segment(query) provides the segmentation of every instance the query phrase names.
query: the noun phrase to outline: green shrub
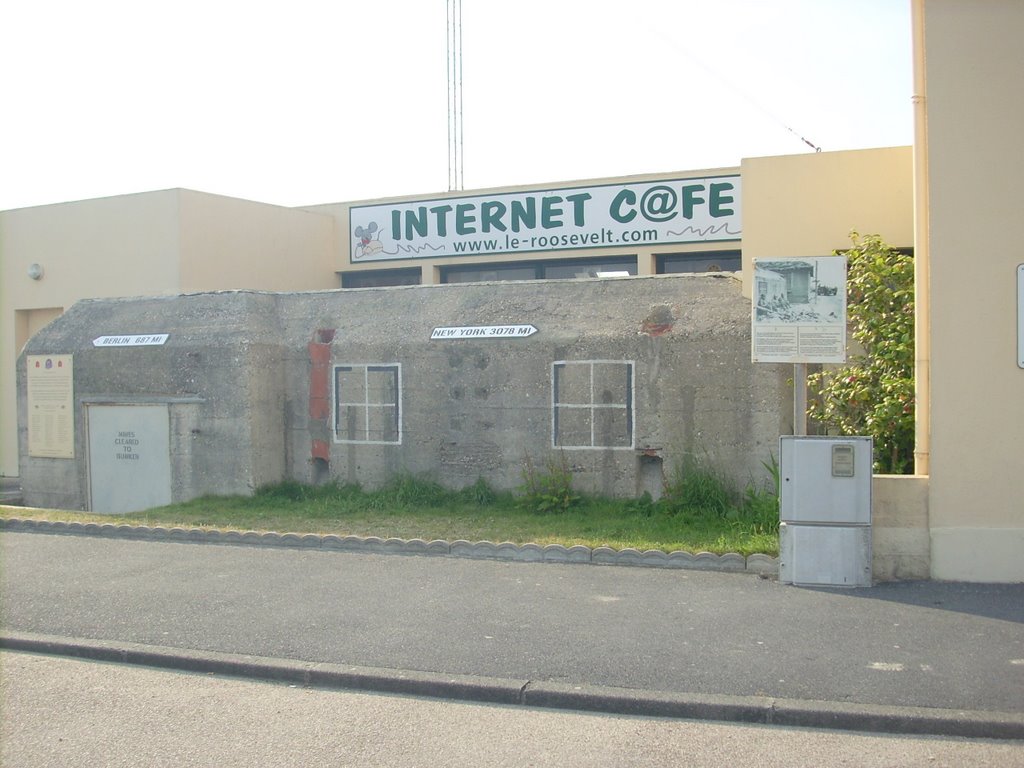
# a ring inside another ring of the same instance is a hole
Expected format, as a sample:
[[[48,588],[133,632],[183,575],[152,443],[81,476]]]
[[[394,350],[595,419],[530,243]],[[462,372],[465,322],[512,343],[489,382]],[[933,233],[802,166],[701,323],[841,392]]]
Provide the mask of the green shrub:
[[[698,525],[711,520],[720,521],[734,531],[755,535],[777,535],[779,524],[778,488],[780,470],[773,454],[769,460],[761,463],[770,477],[759,484],[751,482],[738,494],[728,477],[689,457],[665,485],[663,498],[653,507],[673,517],[682,525]]]
[[[475,483],[460,490],[457,495],[460,502],[474,504],[478,506],[488,506],[493,504],[499,499],[499,495],[487,482],[484,478],[479,477]]]
[[[888,246],[877,234],[861,237],[855,232],[850,234],[854,246],[845,252],[848,262],[848,315],[853,339],[859,344],[863,353],[851,355],[847,364],[809,376],[808,383],[819,399],[809,402],[808,415],[843,435],[868,435],[874,440],[874,471],[882,473],[908,473],[914,471],[915,405],[914,361],[914,259]]]
[[[360,485],[354,483],[340,484],[335,481],[317,485],[310,485],[289,479],[277,483],[264,485],[257,488],[254,494],[255,499],[261,503],[272,505],[279,505],[283,503],[298,504],[313,502],[324,504],[334,504],[359,498],[363,493]]]
[[[731,482],[722,475],[691,457],[687,457],[665,484],[662,502],[670,512],[686,512],[692,514],[725,517],[734,506],[736,494]]]
[[[770,475],[770,481],[760,485],[748,485],[744,490],[735,524],[753,534],[769,534],[778,532],[780,519],[779,498],[779,465],[773,454],[768,461],[761,463]]]
[[[653,516],[660,506],[659,504],[654,502],[650,493],[646,491],[638,498],[627,502],[624,509],[625,513],[628,514],[649,517]]]
[[[453,492],[426,476],[417,476],[407,473],[400,473],[391,478],[379,489],[369,494],[372,498],[371,502],[376,509],[385,506],[408,507],[439,507],[450,501],[454,495]]]
[[[261,499],[283,501],[300,501],[307,498],[308,489],[309,487],[295,480],[285,480],[278,483],[263,485],[257,488],[254,494],[257,498]]]
[[[543,470],[538,469],[529,455],[525,455],[522,473],[523,483],[520,488],[519,506],[540,513],[565,512],[580,503],[582,497],[572,488],[572,473],[564,453],[560,451],[557,458],[550,458]]]

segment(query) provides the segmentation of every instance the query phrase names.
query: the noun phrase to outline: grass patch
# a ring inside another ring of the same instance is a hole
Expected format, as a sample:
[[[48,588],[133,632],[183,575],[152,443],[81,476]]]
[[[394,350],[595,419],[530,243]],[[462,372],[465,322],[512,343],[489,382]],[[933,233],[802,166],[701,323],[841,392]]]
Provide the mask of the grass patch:
[[[32,510],[30,515],[15,507],[0,508],[0,516],[55,520],[160,526],[203,527],[226,529],[388,537],[501,542],[598,546],[676,551],[777,555],[778,547],[778,506],[772,489],[746,489],[743,494],[734,494],[719,480],[725,489],[715,493],[706,477],[689,483],[691,487],[701,483],[702,491],[688,489],[681,500],[678,482],[667,484],[665,497],[655,502],[647,495],[638,499],[610,499],[574,493],[572,504],[551,503],[549,488],[535,468],[533,479],[543,491],[529,504],[529,493],[497,492],[483,481],[454,492],[430,480],[403,474],[378,490],[366,491],[353,484],[306,485],[290,480],[258,489],[253,496],[206,496],[187,502],[120,516],[100,515],[52,510]],[[554,464],[550,473],[560,473],[563,467]]]

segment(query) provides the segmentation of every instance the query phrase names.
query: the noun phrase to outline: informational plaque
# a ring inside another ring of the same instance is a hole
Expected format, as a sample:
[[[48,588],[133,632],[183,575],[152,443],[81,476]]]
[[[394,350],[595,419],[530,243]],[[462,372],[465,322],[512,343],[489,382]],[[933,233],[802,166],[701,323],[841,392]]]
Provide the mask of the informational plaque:
[[[74,458],[73,355],[28,355],[27,362],[28,451],[30,457],[59,458]]]
[[[784,363],[842,363],[846,361],[846,259],[842,256],[767,260],[755,259],[752,304],[752,361]]]

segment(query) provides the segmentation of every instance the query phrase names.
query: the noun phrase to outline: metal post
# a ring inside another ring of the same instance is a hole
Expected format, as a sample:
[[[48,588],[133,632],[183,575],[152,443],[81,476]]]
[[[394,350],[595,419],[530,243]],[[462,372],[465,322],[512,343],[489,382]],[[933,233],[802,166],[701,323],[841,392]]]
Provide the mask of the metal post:
[[[807,436],[807,363],[794,363],[793,385],[794,389],[794,402],[793,434],[797,436]]]

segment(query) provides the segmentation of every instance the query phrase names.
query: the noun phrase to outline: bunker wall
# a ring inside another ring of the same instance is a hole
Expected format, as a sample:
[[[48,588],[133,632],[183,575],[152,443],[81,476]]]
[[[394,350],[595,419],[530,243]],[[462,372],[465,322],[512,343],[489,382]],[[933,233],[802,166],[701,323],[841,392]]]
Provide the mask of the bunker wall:
[[[762,480],[779,435],[790,431],[791,397],[785,367],[750,363],[749,303],[732,277],[683,275],[613,280],[545,281],[278,294],[235,291],[153,299],[94,300],[80,303],[31,340],[19,365],[19,407],[24,409],[26,356],[63,353],[74,356],[75,458],[70,460],[27,456],[26,413],[20,423],[24,491],[27,504],[85,509],[89,504],[88,408],[100,404],[162,404],[168,408],[171,499],[178,502],[206,493],[244,494],[278,480],[355,482],[371,489],[402,473],[426,475],[450,487],[466,487],[481,478],[502,490],[520,487],[527,463],[542,471],[552,462],[566,462],[579,490],[617,496],[659,495],[663,484],[689,456],[741,486]],[[126,333],[168,334],[161,346],[95,347],[99,335]]]

